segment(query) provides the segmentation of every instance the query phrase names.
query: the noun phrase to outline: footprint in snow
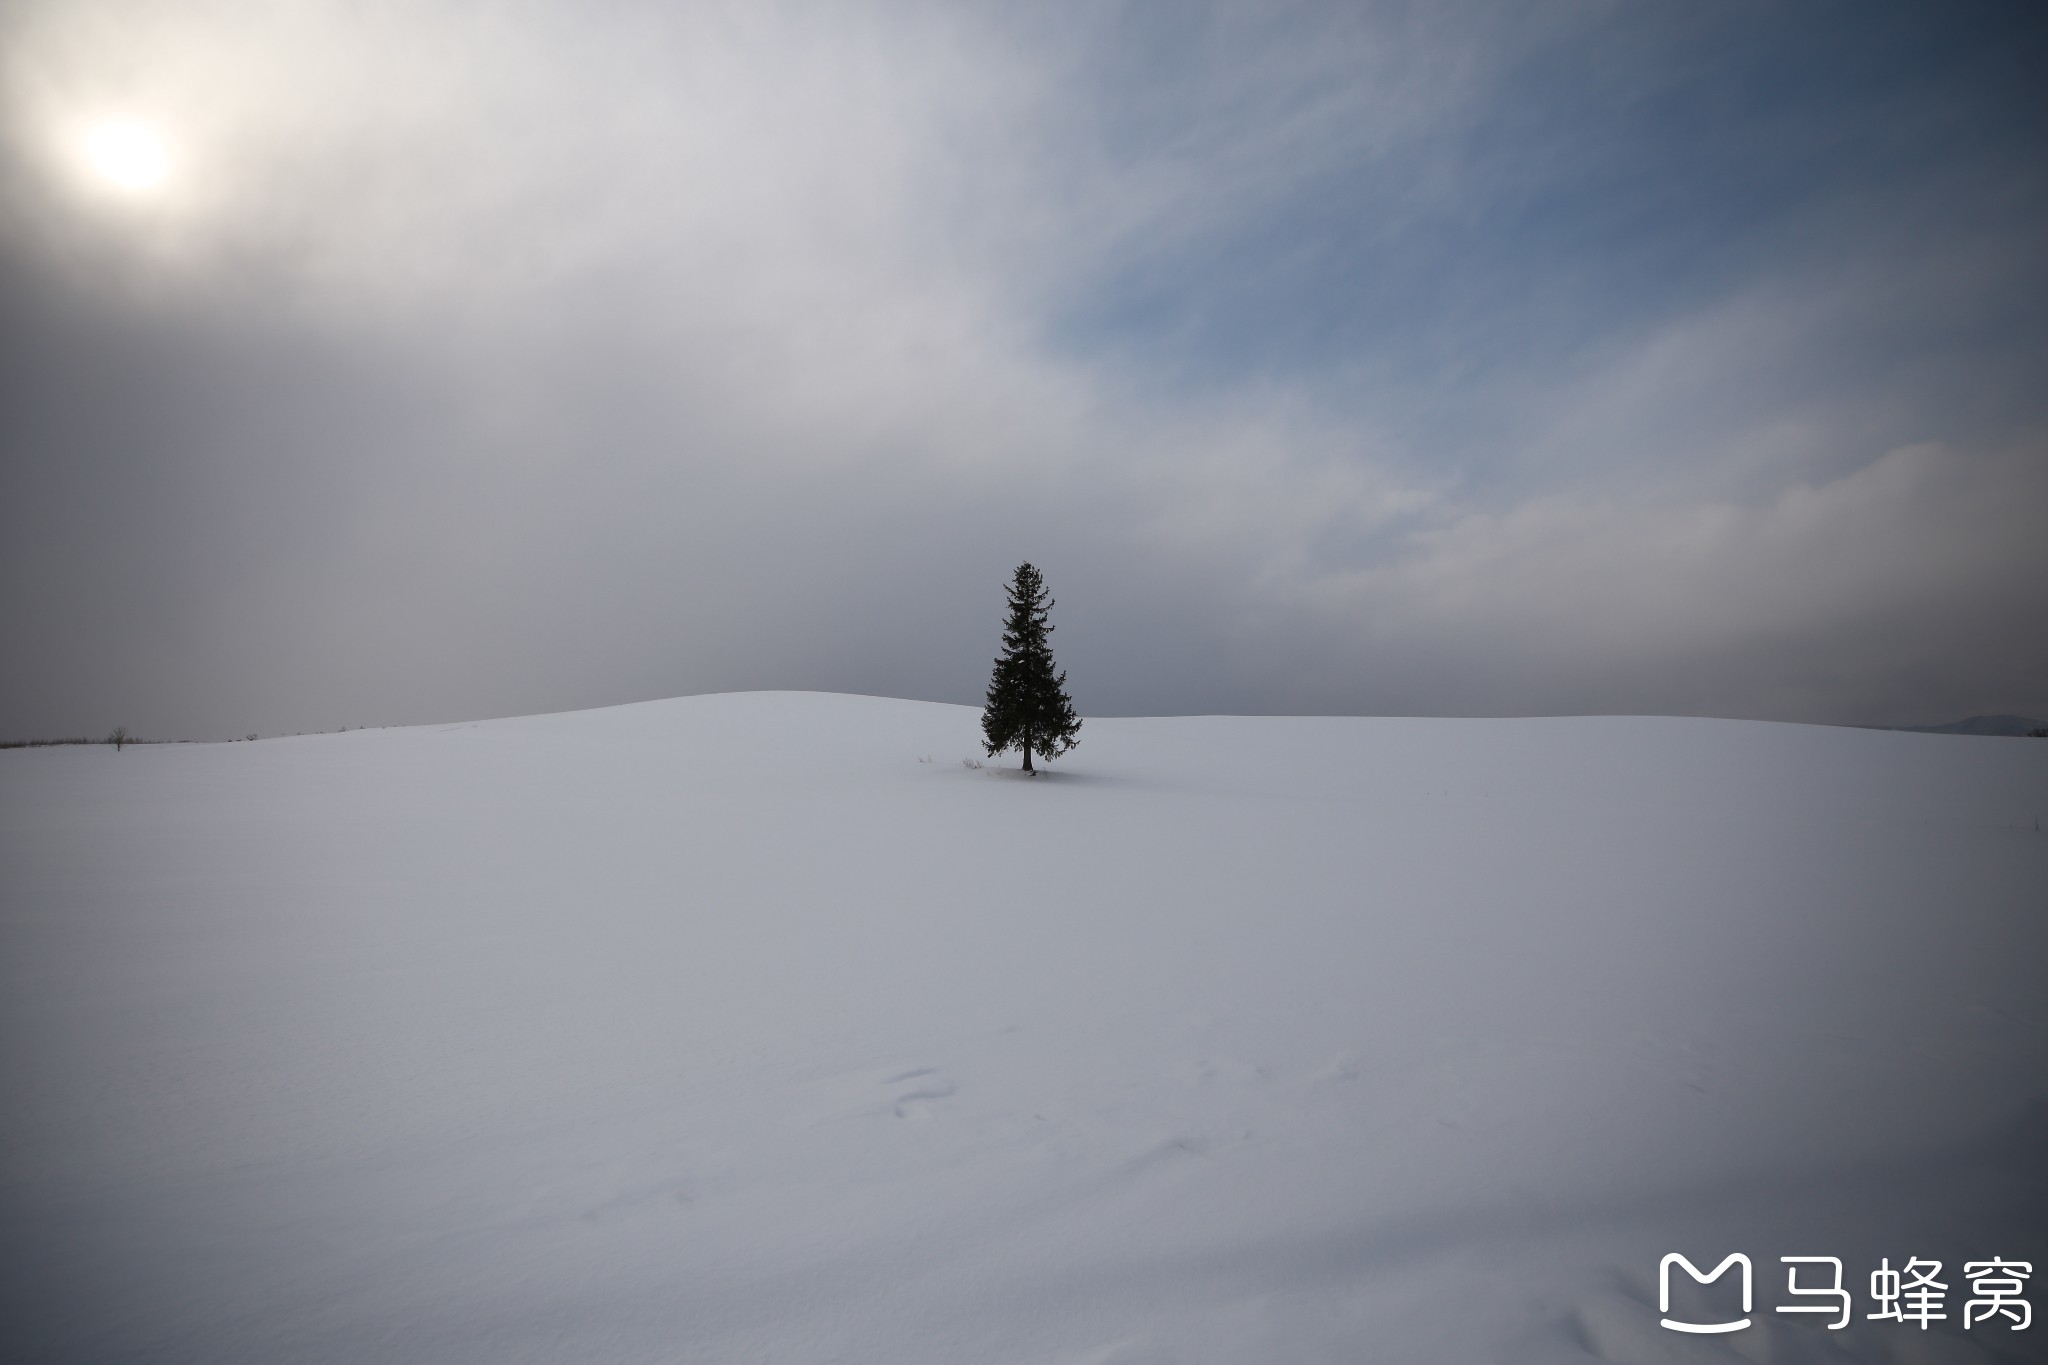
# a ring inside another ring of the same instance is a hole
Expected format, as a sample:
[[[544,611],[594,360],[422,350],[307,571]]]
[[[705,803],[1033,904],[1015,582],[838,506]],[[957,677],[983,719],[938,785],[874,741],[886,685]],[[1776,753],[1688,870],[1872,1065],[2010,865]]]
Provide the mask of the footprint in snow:
[[[1894,1365],[1992,1365],[1997,1358],[1957,1334],[1872,1334],[1868,1324],[1858,1321],[1839,1333],[1822,1324],[1777,1320],[1774,1315],[1752,1313],[1752,1326],[1725,1336],[1681,1333],[1664,1328],[1654,1295],[1606,1290],[1589,1293],[1579,1300],[1572,1315],[1582,1346],[1594,1360],[1620,1365],[1847,1365],[1851,1362],[1884,1361]]]
[[[931,1102],[951,1097],[956,1091],[955,1085],[935,1068],[926,1067],[905,1071],[887,1078],[884,1084],[889,1087],[908,1087],[894,1096],[893,1111],[897,1118],[906,1118],[917,1113],[924,1113]]]

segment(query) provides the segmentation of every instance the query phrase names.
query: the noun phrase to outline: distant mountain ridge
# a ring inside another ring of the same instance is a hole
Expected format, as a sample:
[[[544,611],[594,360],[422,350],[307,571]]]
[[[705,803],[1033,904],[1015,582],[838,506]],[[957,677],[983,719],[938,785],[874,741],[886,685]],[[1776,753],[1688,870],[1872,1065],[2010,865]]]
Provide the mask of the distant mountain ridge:
[[[1901,726],[1877,727],[1902,731],[1990,736],[2025,736],[2038,729],[2048,728],[2048,721],[2007,714],[1979,715],[1940,725]]]

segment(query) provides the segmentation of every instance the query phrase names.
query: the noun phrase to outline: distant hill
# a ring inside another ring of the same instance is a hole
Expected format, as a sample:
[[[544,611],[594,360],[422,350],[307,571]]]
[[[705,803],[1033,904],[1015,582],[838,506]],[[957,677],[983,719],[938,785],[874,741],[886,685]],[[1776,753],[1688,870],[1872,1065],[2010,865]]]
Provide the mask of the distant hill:
[[[1928,733],[1959,734],[1989,736],[2025,736],[2035,729],[2048,728],[2048,721],[2013,715],[1980,715],[1940,725],[1882,727],[1898,730]]]

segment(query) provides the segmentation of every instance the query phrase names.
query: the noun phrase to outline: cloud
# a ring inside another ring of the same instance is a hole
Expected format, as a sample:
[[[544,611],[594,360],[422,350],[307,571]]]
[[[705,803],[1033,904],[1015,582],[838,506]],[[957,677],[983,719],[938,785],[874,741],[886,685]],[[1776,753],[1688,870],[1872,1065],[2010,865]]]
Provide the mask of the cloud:
[[[1435,695],[1447,685],[1482,710],[1571,709],[1570,696],[1597,710],[1678,710],[1797,719],[1908,723],[1929,706],[1926,688],[1952,658],[1975,656],[1992,665],[1940,699],[1950,707],[1992,709],[1999,699],[2035,695],[2048,674],[2048,650],[2041,645],[2039,588],[2048,565],[2036,533],[2048,515],[2048,446],[2039,443],[1992,458],[1971,458],[1937,445],[1901,448],[1830,482],[1795,485],[1760,503],[1626,503],[1582,493],[1534,499],[1503,513],[1473,513],[1413,537],[1406,554],[1388,566],[1328,580],[1317,589],[1328,620],[1370,622],[1360,653]]]
[[[2019,510],[2038,508],[2041,401],[2020,397],[2042,337],[2010,295],[2041,275],[2003,143],[1883,169],[1927,193],[1911,213],[1872,214],[1873,179],[1827,160],[1831,128],[1883,106],[1845,93],[1798,152],[1828,172],[1803,195],[1777,189],[1768,126],[1703,119],[1727,213],[1698,228],[1705,190],[1665,200],[1643,188],[1665,142],[1613,112],[1696,101],[1752,43],[1757,15],[1681,35],[1594,9],[1533,19],[1490,6],[1112,6],[1061,17],[997,6],[251,4],[14,6],[0,31],[8,158],[0,173],[0,286],[10,291],[0,623],[40,661],[0,701],[0,732],[101,726],[221,733],[538,709],[722,687],[808,686],[973,700],[1007,569],[1027,556],[1048,569],[1084,710],[1689,710],[1847,720],[2048,706],[2038,666],[2003,642],[1995,618],[2035,610],[2009,586],[2042,567]],[[179,144],[181,184],[160,204],[109,211],[66,179],[61,131],[104,108],[154,117]]]

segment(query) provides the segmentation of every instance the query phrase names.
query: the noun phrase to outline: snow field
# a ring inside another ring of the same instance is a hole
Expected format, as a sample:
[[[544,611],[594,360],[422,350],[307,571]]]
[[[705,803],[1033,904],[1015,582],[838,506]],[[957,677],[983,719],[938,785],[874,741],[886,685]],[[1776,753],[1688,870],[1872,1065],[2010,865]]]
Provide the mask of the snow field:
[[[1095,719],[1048,777],[979,769],[971,708],[789,692],[699,697],[572,714],[235,744],[0,753],[0,1007],[6,1051],[4,1319],[25,1360],[989,1362],[2042,1360],[2041,1334],[1774,1321],[1779,1255],[1842,1255],[1853,1287],[1880,1255],[2048,1260],[2048,998],[2047,744],[1705,720]],[[1757,1261],[1761,1323],[1739,1341],[1681,1337],[1656,1327],[1655,1266],[1668,1250],[1704,1263],[1740,1249]]]

